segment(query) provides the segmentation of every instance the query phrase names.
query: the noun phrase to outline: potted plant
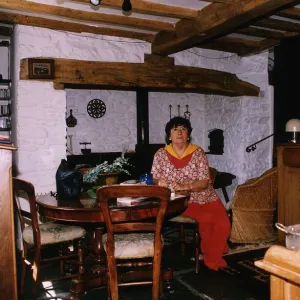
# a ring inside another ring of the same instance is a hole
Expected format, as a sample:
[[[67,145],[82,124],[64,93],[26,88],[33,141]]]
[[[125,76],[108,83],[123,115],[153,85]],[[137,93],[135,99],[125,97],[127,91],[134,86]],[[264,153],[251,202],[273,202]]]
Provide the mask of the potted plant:
[[[100,185],[111,185],[117,183],[118,177],[120,173],[125,173],[123,174],[131,175],[129,171],[127,170],[132,166],[129,162],[129,159],[124,157],[118,157],[110,164],[106,161],[105,161],[101,164],[100,164],[88,171],[83,175],[83,182],[88,183],[94,183]]]

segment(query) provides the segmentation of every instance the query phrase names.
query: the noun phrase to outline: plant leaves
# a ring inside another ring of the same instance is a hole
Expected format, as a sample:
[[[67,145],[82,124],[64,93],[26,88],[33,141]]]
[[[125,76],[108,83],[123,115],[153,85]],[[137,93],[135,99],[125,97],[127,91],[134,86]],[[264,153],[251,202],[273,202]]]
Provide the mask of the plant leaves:
[[[93,199],[96,199],[97,198],[96,191],[95,189],[94,191],[93,187],[91,190],[90,188],[87,192],[88,196]]]

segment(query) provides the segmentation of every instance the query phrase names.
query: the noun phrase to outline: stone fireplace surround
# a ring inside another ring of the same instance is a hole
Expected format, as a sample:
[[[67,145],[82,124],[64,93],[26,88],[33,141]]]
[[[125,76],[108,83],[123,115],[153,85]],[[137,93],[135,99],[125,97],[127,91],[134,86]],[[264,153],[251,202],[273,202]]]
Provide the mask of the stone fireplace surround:
[[[20,59],[28,57],[54,57],[104,61],[143,62],[144,53],[150,53],[150,45],[144,42],[112,37],[77,34],[19,25],[15,27],[13,41],[13,95],[14,99],[13,112],[13,137],[18,149],[13,160],[19,177],[31,181],[39,194],[55,190],[55,173],[61,159],[66,157],[66,135],[72,135],[74,154],[80,154],[79,142],[92,141],[92,152],[114,152],[134,149],[136,142],[136,108],[134,92],[105,90],[54,90],[52,82],[26,81],[18,81]],[[149,92],[149,143],[164,143],[164,125],[169,119],[169,104],[173,106],[172,115],[177,115],[176,105],[180,104],[182,114],[188,104],[191,112],[191,121],[193,128],[193,142],[200,145],[207,151],[209,131],[216,128],[224,129],[224,155],[207,155],[211,166],[221,171],[235,174],[237,178],[234,184],[228,189],[230,199],[237,184],[259,175],[265,170],[271,167],[272,155],[272,139],[261,144],[255,152],[246,153],[245,148],[250,144],[273,133],[273,101],[272,90],[268,84],[267,61],[268,53],[242,58],[233,54],[196,48],[192,51],[184,51],[174,55],[175,64],[208,68],[234,73],[240,78],[259,86],[263,92],[260,97],[236,97],[232,98],[223,96],[181,93],[182,94]],[[103,100],[107,107],[106,113],[101,119],[92,119],[86,112],[86,103],[95,98]],[[69,115],[70,108],[78,122],[75,128],[66,128],[65,118]]]

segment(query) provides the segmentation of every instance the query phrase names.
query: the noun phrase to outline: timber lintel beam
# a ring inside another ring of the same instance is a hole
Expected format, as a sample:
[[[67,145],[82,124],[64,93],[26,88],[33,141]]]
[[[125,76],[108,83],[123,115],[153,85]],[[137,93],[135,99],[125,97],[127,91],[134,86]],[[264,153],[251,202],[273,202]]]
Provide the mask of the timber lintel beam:
[[[206,42],[201,44],[200,48],[209,49],[228,52],[235,53],[241,56],[247,56],[256,54],[280,44],[280,40],[270,39],[265,39],[258,41],[251,40],[247,39],[232,37],[222,37],[211,42]]]
[[[213,3],[200,10],[197,19],[193,20],[182,20],[176,23],[175,33],[169,33],[161,32],[156,35],[156,38],[152,45],[152,53],[160,55],[168,55],[194,47],[194,46],[213,38],[220,37],[241,27],[246,25],[253,20],[261,19],[268,14],[273,13],[290,5],[296,5],[300,1],[292,0],[255,0],[257,1],[247,0],[242,1],[238,0],[232,0],[230,4]]]
[[[53,81],[56,87],[61,87],[61,84],[75,85],[106,86],[128,89],[144,88],[160,90],[171,90],[184,92],[193,92],[231,96],[258,96],[259,92],[259,88],[252,84],[238,79],[236,75],[230,73],[208,69],[184,66],[173,65],[171,60],[167,61],[163,64],[155,63],[156,57],[151,60],[148,56],[148,60],[144,63],[106,62],[86,61],[67,59],[54,58],[55,70],[55,78]],[[20,80],[28,80],[28,58],[21,60],[20,71]]]

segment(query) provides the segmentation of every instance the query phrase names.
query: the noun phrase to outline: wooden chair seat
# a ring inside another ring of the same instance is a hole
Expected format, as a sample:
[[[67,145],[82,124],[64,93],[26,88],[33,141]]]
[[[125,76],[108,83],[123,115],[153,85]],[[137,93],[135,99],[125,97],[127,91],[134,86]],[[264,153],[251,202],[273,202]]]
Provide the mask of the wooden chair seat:
[[[39,224],[40,236],[41,241],[41,245],[44,245],[60,243],[84,237],[86,234],[85,230],[82,227],[76,226],[65,225],[56,223],[51,223],[47,223]],[[27,226],[23,231],[22,235],[25,242],[31,245],[35,244],[34,243],[33,230],[32,226]]]
[[[180,215],[178,216],[177,216],[173,218],[170,219],[169,222],[185,223],[189,223],[193,224],[197,223],[197,221],[189,217],[183,216],[184,215]]]
[[[129,234],[115,234],[115,258],[120,259],[133,259],[140,258],[153,257],[154,253],[154,233],[131,233]],[[106,251],[107,234],[104,234],[102,239],[105,251]]]

